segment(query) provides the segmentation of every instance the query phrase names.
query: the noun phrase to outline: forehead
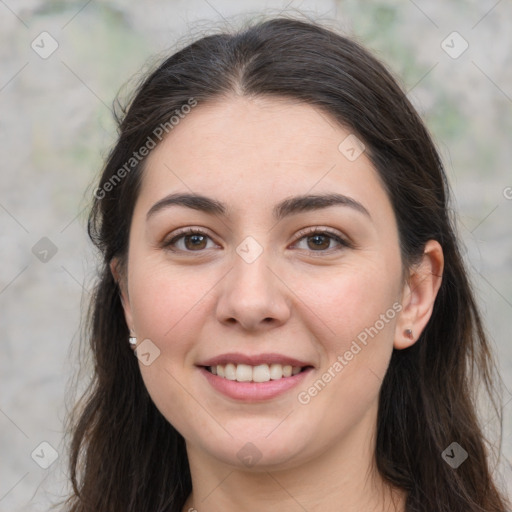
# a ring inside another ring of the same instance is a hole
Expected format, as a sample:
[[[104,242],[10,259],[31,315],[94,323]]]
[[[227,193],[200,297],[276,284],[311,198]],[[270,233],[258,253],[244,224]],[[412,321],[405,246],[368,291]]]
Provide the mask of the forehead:
[[[199,104],[175,126],[171,132],[147,157],[140,195],[141,202],[149,209],[152,202],[173,191],[187,191],[239,202],[240,208],[251,204],[276,203],[282,196],[336,191],[357,196],[380,196],[381,201],[387,201],[387,197],[374,168],[364,152],[357,158],[347,158],[346,145],[353,144],[355,135],[321,110],[310,105],[283,98],[229,96],[211,103]],[[375,205],[376,197],[370,201]],[[359,153],[360,147],[354,147]]]
[[[336,155],[340,137],[344,129],[319,110],[310,105],[285,98],[253,97],[229,96],[210,103],[200,104],[175,127],[168,137],[149,158],[153,159],[166,149],[166,141],[179,151],[175,156],[179,162],[183,155],[178,146],[183,145],[191,150],[190,144],[194,144],[192,154],[187,155],[187,160],[193,159],[198,160],[206,156],[211,160],[219,158],[228,163],[232,161],[245,162],[248,166],[256,158],[262,162],[269,164],[267,159],[271,157],[278,166],[282,161],[275,161],[276,155],[281,155],[288,161],[295,161],[304,165],[320,163],[330,154]]]

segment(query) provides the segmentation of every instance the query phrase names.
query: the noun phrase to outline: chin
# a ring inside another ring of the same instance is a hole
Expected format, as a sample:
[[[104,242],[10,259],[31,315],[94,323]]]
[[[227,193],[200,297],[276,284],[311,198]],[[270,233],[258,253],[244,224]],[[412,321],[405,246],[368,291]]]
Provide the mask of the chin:
[[[306,449],[311,447],[311,440],[307,441],[297,432],[296,436],[288,430],[283,430],[283,434],[275,432],[267,436],[279,422],[274,421],[271,428],[265,428],[263,434],[261,429],[253,435],[248,430],[230,431],[234,437],[225,437],[217,442],[213,443],[209,439],[204,446],[204,450],[209,452],[213,457],[231,466],[241,469],[253,471],[271,471],[288,469],[299,465],[307,460]]]

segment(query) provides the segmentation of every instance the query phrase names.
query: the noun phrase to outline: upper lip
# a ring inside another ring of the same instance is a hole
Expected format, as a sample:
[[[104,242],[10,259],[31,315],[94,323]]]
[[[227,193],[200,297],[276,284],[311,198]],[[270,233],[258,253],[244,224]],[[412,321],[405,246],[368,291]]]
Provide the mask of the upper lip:
[[[196,365],[201,366],[208,366],[225,365],[229,363],[240,364],[245,364],[253,366],[264,364],[274,364],[289,365],[299,367],[314,366],[309,363],[290,357],[280,354],[272,353],[249,355],[238,353],[226,353],[214,357],[201,362]]]

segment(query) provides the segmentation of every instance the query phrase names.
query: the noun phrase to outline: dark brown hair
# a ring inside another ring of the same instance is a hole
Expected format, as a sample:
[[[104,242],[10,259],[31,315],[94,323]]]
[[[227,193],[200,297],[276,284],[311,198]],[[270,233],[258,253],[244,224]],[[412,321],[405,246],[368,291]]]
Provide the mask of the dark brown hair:
[[[416,343],[405,350],[394,350],[380,393],[377,431],[376,464],[384,480],[407,491],[406,512],[505,512],[506,503],[492,479],[489,447],[477,415],[477,391],[479,382],[498,412],[497,374],[457,243],[448,202],[448,189],[442,163],[428,132],[400,86],[383,65],[358,43],[314,22],[299,21],[283,16],[250,24],[236,32],[205,36],[169,57],[141,82],[126,110],[118,116],[119,137],[108,158],[93,200],[88,226],[89,236],[102,255],[101,269],[87,318],[87,335],[94,361],[93,381],[69,420],[72,496],[66,501],[69,512],[180,512],[192,488],[184,440],[155,407],[143,383],[137,362],[127,342],[129,335],[117,285],[108,266],[115,256],[126,266],[130,224],[144,166],[144,159],[125,167],[131,157],[163,123],[192,99],[200,104],[234,94],[288,98],[317,107],[342,125],[347,126],[366,144],[367,153],[386,188],[396,216],[404,269],[421,256],[427,240],[437,240],[443,247],[445,262],[444,274],[431,319]],[[470,457],[455,470],[440,455],[454,441],[467,451]],[[124,165],[123,179],[115,179]]]

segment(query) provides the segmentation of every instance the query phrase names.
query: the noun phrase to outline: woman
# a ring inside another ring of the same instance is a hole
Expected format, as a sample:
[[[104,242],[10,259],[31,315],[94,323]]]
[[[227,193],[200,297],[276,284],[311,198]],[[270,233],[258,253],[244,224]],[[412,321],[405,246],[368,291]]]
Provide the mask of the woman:
[[[89,221],[89,235],[103,255],[100,279],[90,307],[89,332],[95,363],[94,381],[72,421],[71,472],[74,495],[67,500],[69,511],[319,511],[505,511],[506,502],[492,479],[488,450],[477,417],[474,391],[481,380],[494,404],[493,363],[450,220],[445,173],[431,138],[402,90],[379,62],[356,43],[314,23],[278,18],[252,25],[237,33],[206,36],[168,58],[143,81],[119,123],[120,134],[99,181]]]

